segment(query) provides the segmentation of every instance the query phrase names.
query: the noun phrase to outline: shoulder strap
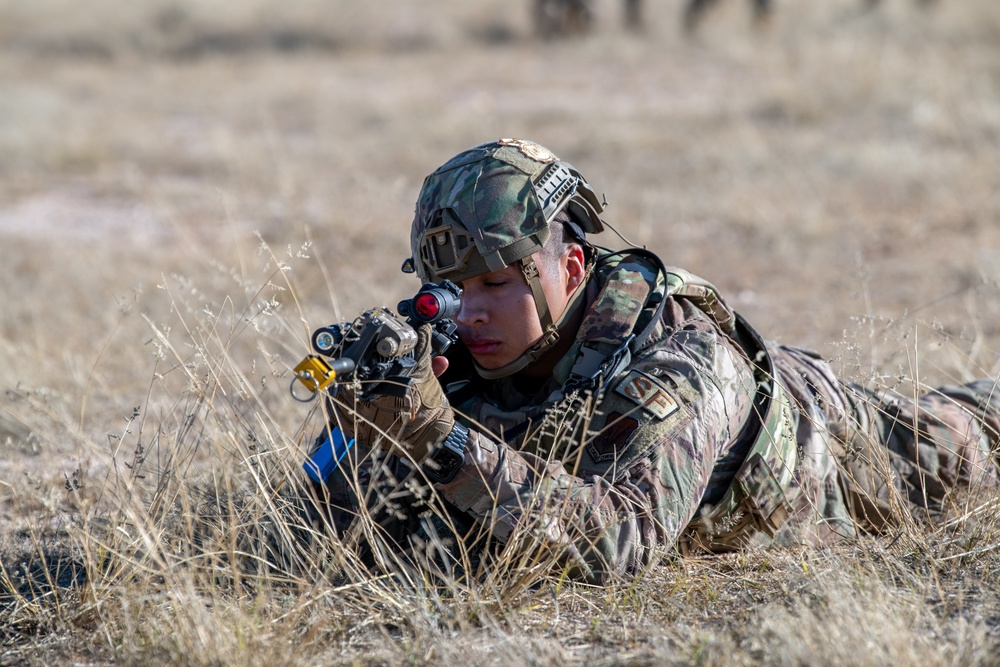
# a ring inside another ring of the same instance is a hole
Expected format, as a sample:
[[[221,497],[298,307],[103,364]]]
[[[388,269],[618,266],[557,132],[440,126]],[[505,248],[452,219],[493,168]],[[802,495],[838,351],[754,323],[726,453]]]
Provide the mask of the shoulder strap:
[[[602,288],[581,325],[579,334],[580,350],[564,386],[566,390],[579,389],[595,390],[612,379],[630,363],[633,354],[644,346],[651,336],[662,317],[665,305],[660,286],[668,272],[661,259],[653,253],[643,248],[631,248],[604,255],[599,259],[598,273],[602,273]],[[655,304],[655,308],[639,332],[635,330],[650,306]]]
[[[725,334],[732,335],[736,333],[736,315],[725,302],[713,284],[685,270],[673,267],[665,269],[667,280],[667,295],[685,298],[714,319]]]
[[[608,268],[604,285],[581,328],[582,343],[578,357],[570,373],[569,382],[576,386],[595,386],[599,375],[606,381],[612,378],[629,363],[633,354],[644,347],[661,321],[667,297],[684,298],[711,317],[726,335],[737,337],[736,314],[727,305],[713,284],[685,270],[666,266],[657,255],[643,248],[632,248],[603,256],[600,261]],[[657,306],[640,331],[634,331],[646,308],[653,303]],[[633,257],[644,261],[628,261]],[[610,258],[621,257],[618,263]],[[658,293],[662,278],[662,293]]]

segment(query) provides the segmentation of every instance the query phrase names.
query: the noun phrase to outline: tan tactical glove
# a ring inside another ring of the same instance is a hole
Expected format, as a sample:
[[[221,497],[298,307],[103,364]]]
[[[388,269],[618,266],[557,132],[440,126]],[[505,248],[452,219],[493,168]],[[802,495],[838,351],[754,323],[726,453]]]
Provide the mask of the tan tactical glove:
[[[416,364],[409,377],[389,377],[376,390],[376,396],[363,393],[363,398],[358,398],[352,390],[344,388],[336,396],[340,426],[346,437],[356,439],[359,444],[374,446],[378,444],[394,453],[420,461],[427,455],[428,451],[443,441],[454,426],[454,414],[432,369],[431,360],[431,325],[423,325],[418,330],[418,342],[414,351]]]

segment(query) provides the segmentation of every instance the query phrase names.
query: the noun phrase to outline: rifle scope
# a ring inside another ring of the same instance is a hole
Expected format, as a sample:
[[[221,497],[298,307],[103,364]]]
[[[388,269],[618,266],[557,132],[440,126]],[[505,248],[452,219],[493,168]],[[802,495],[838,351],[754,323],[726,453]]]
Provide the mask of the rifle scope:
[[[460,307],[462,290],[452,282],[445,280],[438,285],[431,283],[425,283],[413,298],[401,301],[397,306],[398,313],[403,316],[418,324],[432,324],[452,318],[458,313]]]

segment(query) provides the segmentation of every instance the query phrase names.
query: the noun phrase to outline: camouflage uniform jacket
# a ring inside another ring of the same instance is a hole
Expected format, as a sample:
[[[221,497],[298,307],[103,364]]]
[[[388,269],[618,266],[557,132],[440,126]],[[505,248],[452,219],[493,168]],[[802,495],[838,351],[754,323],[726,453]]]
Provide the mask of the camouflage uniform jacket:
[[[541,553],[557,553],[574,574],[595,581],[639,572],[654,560],[656,553],[677,545],[690,523],[723,497],[746,458],[761,422],[755,411],[760,388],[747,347],[731,334],[733,316],[711,285],[679,269],[661,270],[663,264],[646,252],[602,253],[588,287],[585,315],[573,345],[544,385],[525,388],[516,377],[487,382],[475,377],[467,380],[474,391],[453,382],[445,384],[460,420],[471,428],[464,464],[454,480],[437,488],[443,497],[489,528],[492,538],[526,540]],[[739,546],[757,531],[731,512],[723,519],[738,526],[708,526],[708,533],[729,534],[720,546]],[[591,349],[603,366],[589,387],[576,373]],[[682,543],[692,544],[692,528]]]

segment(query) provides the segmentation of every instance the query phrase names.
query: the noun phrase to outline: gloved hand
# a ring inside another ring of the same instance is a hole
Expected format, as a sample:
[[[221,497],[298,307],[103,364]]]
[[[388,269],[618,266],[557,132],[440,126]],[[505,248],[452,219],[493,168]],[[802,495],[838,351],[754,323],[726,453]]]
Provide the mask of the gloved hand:
[[[389,377],[371,395],[363,391],[359,398],[353,390],[344,387],[336,396],[339,424],[346,437],[356,439],[358,443],[373,447],[377,442],[394,453],[421,461],[431,449],[443,441],[454,426],[454,414],[432,369],[431,344],[431,325],[423,325],[418,330],[418,341],[414,351],[415,365],[409,377]]]

